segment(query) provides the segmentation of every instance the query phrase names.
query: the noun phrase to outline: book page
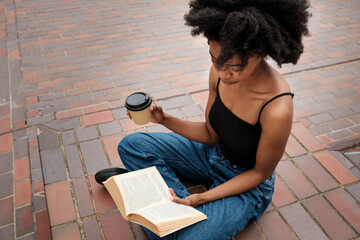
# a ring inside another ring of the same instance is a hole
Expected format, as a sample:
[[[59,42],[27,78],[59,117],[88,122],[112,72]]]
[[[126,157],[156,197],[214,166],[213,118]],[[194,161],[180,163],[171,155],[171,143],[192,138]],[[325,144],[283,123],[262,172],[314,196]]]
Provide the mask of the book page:
[[[154,166],[150,172],[149,169],[150,168],[142,170],[121,175],[119,175],[119,179],[115,178],[118,185],[121,190],[125,205],[126,212],[130,213],[142,208],[170,198],[170,194],[169,190],[161,176]]]
[[[203,215],[203,213],[202,213],[196,209],[189,206],[184,205],[175,203],[170,201],[165,201],[160,204],[153,205],[153,206],[136,211],[135,213],[140,215],[146,218],[150,221],[156,224],[157,223],[170,221],[174,219],[178,219],[185,218],[190,216],[199,215]]]

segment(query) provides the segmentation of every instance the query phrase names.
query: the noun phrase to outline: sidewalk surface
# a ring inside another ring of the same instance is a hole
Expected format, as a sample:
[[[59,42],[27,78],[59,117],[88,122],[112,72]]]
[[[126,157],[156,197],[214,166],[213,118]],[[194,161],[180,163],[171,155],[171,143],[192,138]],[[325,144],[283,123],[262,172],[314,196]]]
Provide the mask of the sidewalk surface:
[[[116,151],[117,144],[125,135],[137,131],[168,131],[163,127],[153,124],[138,126],[126,117],[123,100],[131,92],[142,90],[149,92],[167,112],[183,119],[198,121],[204,120],[204,110],[208,93],[208,71],[210,63],[206,41],[201,37],[191,37],[189,28],[184,25],[183,15],[188,9],[187,1],[172,0],[116,1],[60,0],[0,0],[0,239],[95,239],[137,239],[148,239],[141,227],[123,220],[106,190],[94,181],[94,173],[101,169],[123,165]],[[294,103],[295,107],[293,129],[284,155],[276,170],[276,188],[271,206],[257,222],[252,222],[234,239],[317,239],[360,239],[360,13],[360,0],[312,0],[311,36],[304,39],[305,51],[297,65],[285,65],[279,70],[288,80],[295,94]],[[193,186],[192,191],[202,191],[202,186]]]

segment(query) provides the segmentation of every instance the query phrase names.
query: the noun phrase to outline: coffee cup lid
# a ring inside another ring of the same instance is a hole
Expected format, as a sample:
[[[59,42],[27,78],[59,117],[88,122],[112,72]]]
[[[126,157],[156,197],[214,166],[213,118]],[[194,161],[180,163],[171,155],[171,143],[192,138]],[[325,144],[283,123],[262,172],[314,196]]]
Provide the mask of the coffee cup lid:
[[[144,92],[137,92],[128,96],[125,102],[125,106],[128,110],[135,111],[140,111],[146,108],[151,105],[152,101],[151,97],[146,93]]]

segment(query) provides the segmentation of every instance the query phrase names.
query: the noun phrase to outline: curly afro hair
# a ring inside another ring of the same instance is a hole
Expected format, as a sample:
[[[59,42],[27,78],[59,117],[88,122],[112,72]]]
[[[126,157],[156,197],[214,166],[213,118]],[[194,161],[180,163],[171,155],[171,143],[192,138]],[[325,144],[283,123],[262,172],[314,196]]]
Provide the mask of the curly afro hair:
[[[250,57],[256,54],[262,57],[269,56],[276,61],[280,68],[283,63],[291,63],[296,64],[304,49],[302,42],[302,36],[309,35],[307,23],[311,15],[308,11],[310,5],[307,0],[193,0],[189,2],[190,8],[189,12],[184,16],[186,22],[185,25],[192,27],[191,34],[194,36],[202,34],[210,41],[219,41],[221,46],[221,52],[217,60],[217,65],[221,67],[237,53],[242,59],[242,65],[246,66]]]

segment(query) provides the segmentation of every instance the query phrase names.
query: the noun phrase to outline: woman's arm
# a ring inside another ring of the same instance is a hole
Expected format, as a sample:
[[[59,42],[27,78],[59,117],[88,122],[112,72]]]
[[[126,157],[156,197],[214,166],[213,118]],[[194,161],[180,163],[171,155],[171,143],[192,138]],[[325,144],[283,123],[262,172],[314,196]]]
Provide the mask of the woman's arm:
[[[210,190],[203,193],[190,195],[188,198],[182,199],[176,197],[175,193],[171,190],[174,202],[180,203],[193,206],[197,206],[209,202],[226,197],[242,193],[255,187],[269,178],[274,171],[284,152],[289,134],[290,134],[292,123],[292,102],[291,97],[283,97],[289,99],[279,99],[272,102],[264,109],[261,122],[262,128],[262,133],[258,148],[255,167],[238,175],[226,182]]]
[[[152,122],[161,124],[169,129],[174,132],[191,140],[211,145],[215,145],[218,141],[218,137],[216,133],[212,128],[209,123],[208,117],[210,109],[213,103],[216,96],[217,73],[213,66],[210,71],[209,80],[209,95],[205,112],[206,120],[205,122],[191,122],[180,119],[164,113],[161,107],[154,104],[149,108],[152,113]]]

